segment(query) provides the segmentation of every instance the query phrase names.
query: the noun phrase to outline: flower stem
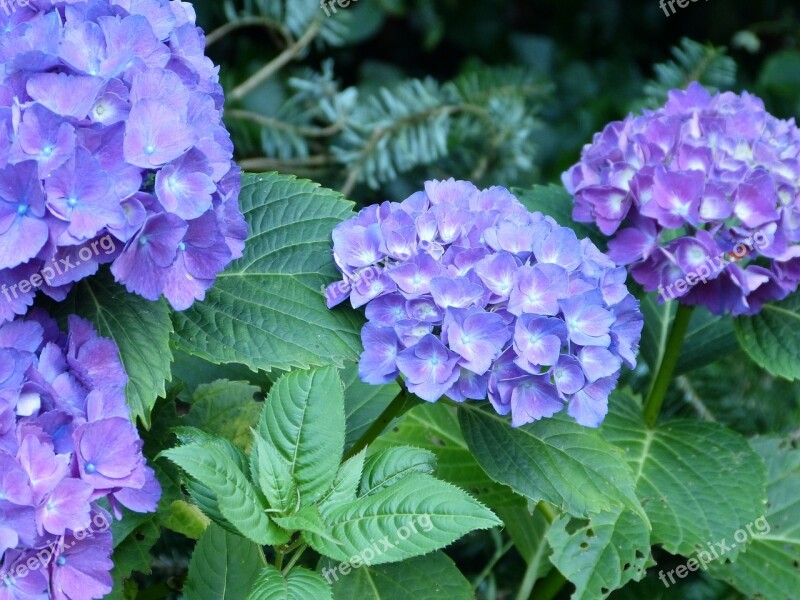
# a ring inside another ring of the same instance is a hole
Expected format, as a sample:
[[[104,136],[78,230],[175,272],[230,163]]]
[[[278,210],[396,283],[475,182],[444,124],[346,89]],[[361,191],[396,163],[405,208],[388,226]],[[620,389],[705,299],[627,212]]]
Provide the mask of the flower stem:
[[[402,414],[415,403],[413,396],[403,389],[378,418],[352,447],[345,454],[343,460],[346,460],[356,455],[377,439],[396,418]]]
[[[649,428],[655,427],[660,412],[680,355],[683,342],[691,317],[693,307],[679,304],[667,341],[665,351],[651,386],[644,408],[645,422]]]

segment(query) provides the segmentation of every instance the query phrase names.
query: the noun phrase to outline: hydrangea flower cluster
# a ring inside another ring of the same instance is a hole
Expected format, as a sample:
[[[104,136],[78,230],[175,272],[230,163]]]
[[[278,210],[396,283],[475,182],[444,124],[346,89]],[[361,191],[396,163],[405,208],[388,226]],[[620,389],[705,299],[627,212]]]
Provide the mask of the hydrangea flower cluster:
[[[223,95],[218,79],[218,69],[204,54],[204,35],[195,25],[195,12],[189,3],[166,0],[30,0],[7,14],[0,10],[0,291],[0,323],[26,313],[38,288],[59,302],[75,282],[96,272],[99,264],[113,262],[113,275],[131,291],[154,301],[163,295],[180,311],[203,297],[220,271],[242,253],[247,228],[238,207],[241,171],[232,161],[233,146],[221,118]]]
[[[766,302],[780,300],[797,289],[800,278],[800,133],[794,121],[780,120],[767,113],[761,100],[749,94],[722,93],[713,96],[696,82],[685,91],[671,91],[665,107],[610,124],[583,149],[582,160],[563,175],[564,184],[575,197],[574,219],[584,222],[595,222],[603,233],[610,236],[608,255],[619,264],[630,265],[632,277],[648,291],[660,291],[661,300],[676,298],[683,304],[704,306],[716,314],[756,314]]]
[[[507,189],[496,187],[481,191],[466,181],[427,182],[424,190],[401,202],[370,206],[351,219],[338,225],[333,232],[335,261],[345,278],[326,289],[329,308],[349,298],[354,308],[365,305],[368,322],[361,331],[364,350],[359,365],[360,377],[369,384],[385,384],[402,375],[409,390],[431,403],[445,395],[456,401],[489,399],[498,414],[511,414],[513,427],[551,416],[565,408],[582,425],[598,427],[607,412],[607,398],[616,385],[623,364],[634,368],[643,322],[638,303],[625,286],[626,273],[586,239],[579,240],[574,232],[540,213],[530,213]]]
[[[91,324],[77,317],[70,317],[68,334],[62,334],[52,319],[36,309],[27,318],[0,324],[0,598],[11,600],[50,598],[76,600],[100,598],[112,591],[110,515],[96,503],[102,498],[119,519],[122,505],[136,512],[153,512],[162,493],[153,471],[146,465],[138,432],[130,420],[125,398],[127,378],[114,341],[98,337]]]

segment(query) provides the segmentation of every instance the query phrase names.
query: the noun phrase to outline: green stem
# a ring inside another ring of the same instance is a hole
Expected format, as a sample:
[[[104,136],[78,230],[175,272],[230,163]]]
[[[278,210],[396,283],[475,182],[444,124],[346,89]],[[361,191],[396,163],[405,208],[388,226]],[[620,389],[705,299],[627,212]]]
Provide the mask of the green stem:
[[[390,424],[408,408],[411,397],[405,389],[390,403],[390,404],[378,418],[343,457],[345,461],[356,455],[373,442],[383,433]]]
[[[297,563],[304,553],[308,548],[308,544],[303,544],[294,554],[289,562],[283,570],[283,574],[286,576]]]
[[[693,307],[681,304],[680,303],[667,340],[665,351],[651,386],[644,408],[645,422],[649,428],[655,427],[668,389],[678,361],[684,338],[690,322]]]
[[[567,582],[564,576],[558,570],[554,568],[549,574],[539,581],[539,584],[526,596],[518,596],[518,600],[550,600],[555,597]]]
[[[487,563],[484,568],[474,580],[472,584],[472,589],[477,590],[483,582],[492,572],[497,564],[514,546],[513,540],[509,540],[504,545],[501,538],[493,556]]]

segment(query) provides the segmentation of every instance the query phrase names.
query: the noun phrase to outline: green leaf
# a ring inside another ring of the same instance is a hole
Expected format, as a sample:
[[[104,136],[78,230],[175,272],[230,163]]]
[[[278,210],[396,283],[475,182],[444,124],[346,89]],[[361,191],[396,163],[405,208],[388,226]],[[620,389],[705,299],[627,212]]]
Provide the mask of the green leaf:
[[[199,386],[193,396],[189,412],[185,418],[186,424],[230,440],[243,450],[248,448],[252,438],[250,429],[256,425],[264,402],[256,402],[253,397],[260,392],[259,388],[240,381],[219,380],[212,383]]]
[[[396,483],[401,479],[414,472],[432,474],[436,468],[436,456],[431,452],[411,447],[390,447],[367,457],[358,494],[361,497],[373,494]]]
[[[207,442],[203,444],[191,444],[168,450],[161,454],[179,466],[193,478],[205,485],[217,497],[219,510],[226,520],[243,535],[254,542],[263,545],[279,544],[288,541],[288,536],[273,524],[264,511],[266,510],[253,485],[239,467],[220,444]]]
[[[327,515],[328,511],[333,507],[351,502],[356,500],[363,471],[366,459],[367,448],[364,448],[361,452],[347,460],[339,469],[331,487],[322,498],[319,503],[320,508],[323,515]]]
[[[471,531],[499,526],[500,521],[485,507],[456,487],[419,472],[409,474],[392,486],[333,509],[325,517],[334,538],[343,542],[339,546],[313,535],[306,536],[309,544],[320,553],[341,561],[348,561],[354,556],[359,556],[368,548],[373,548],[375,557],[370,559],[371,565],[401,561],[443,548]]]
[[[633,472],[621,451],[604,440],[596,430],[584,427],[562,415],[513,429],[507,420],[493,412],[464,404],[460,414],[461,427],[465,438],[476,459],[490,477],[535,502],[544,500],[575,516],[584,516],[597,511],[626,507],[644,515],[642,508],[634,493]]]
[[[748,597],[775,600],[791,600],[800,588],[800,453],[795,442],[774,437],[754,438],[750,443],[766,462],[768,473],[767,490],[768,502],[765,514],[754,521],[740,523],[738,529],[746,533],[747,547],[733,564],[722,560],[712,562],[709,571],[714,577],[724,580]],[[728,543],[731,537],[737,532],[728,532]]]
[[[259,424],[258,434],[274,445],[278,452],[289,464],[291,474],[296,483],[301,496],[313,503],[329,488],[335,477],[343,455],[345,424],[343,387],[336,368],[324,367],[306,371],[295,371],[281,377],[270,390]]]
[[[567,579],[577,587],[570,600],[605,598],[614,590],[621,588],[630,581],[639,581],[646,575],[646,568],[650,563],[650,537],[647,525],[639,516],[627,510],[621,510],[592,515],[589,520],[579,523],[567,514],[555,519],[546,537],[554,551],[550,560]]]
[[[271,508],[277,509],[283,513],[294,512],[299,502],[297,486],[293,478],[290,465],[278,452],[273,445],[265,441],[261,435],[255,433],[251,457],[251,468],[253,481],[257,482],[265,496]]]
[[[339,544],[339,541],[331,536],[329,529],[317,507],[312,505],[303,507],[295,514],[283,517],[274,517],[275,522],[284,529],[291,532],[300,531],[306,533],[310,533],[325,539],[334,544]]]
[[[490,479],[478,463],[468,447],[460,430],[457,413],[453,408],[441,403],[423,403],[409,410],[397,424],[392,431],[380,437],[370,448],[403,445],[409,445],[428,450],[436,455],[436,473],[438,478],[449,482],[467,491],[474,497],[491,508],[496,509],[505,506],[524,506],[524,499],[517,495],[507,486],[501,485]]]
[[[177,500],[172,502],[166,512],[161,516],[161,524],[166,528],[181,534],[191,539],[199,540],[210,524],[210,520],[198,507],[181,500]]]
[[[690,556],[697,548],[704,549],[706,542],[728,537],[744,523],[751,522],[761,514],[765,497],[765,472],[763,462],[740,435],[718,424],[698,421],[672,421],[652,430],[644,425],[641,407],[630,394],[618,392],[612,395],[611,410],[600,431],[608,441],[624,449],[631,468],[635,471],[636,492],[652,524],[651,544],[661,544],[668,552]]]
[[[115,547],[113,557],[114,567],[113,576],[124,580],[130,577],[133,572],[139,572],[147,574],[151,573],[151,565],[153,558],[150,551],[160,537],[161,530],[151,517],[123,540]]]
[[[129,378],[127,389],[127,398],[132,416],[139,419],[147,429],[151,426],[150,413],[158,397],[166,394],[165,382],[171,380],[170,367],[173,358],[170,346],[170,336],[172,329],[169,305],[162,299],[154,303],[128,291],[114,281],[107,269],[102,269],[97,275],[77,283],[66,300],[56,305],[56,315],[76,314],[93,322],[100,336],[113,339],[119,348],[120,356]]]
[[[329,559],[323,559],[318,569],[332,587],[334,600],[472,600],[474,595],[471,585],[460,572],[454,562],[442,552],[436,552],[427,556],[415,558],[396,564],[369,566],[343,565]]]
[[[258,574],[265,565],[263,553],[257,545],[248,540],[230,533],[212,523],[197,545],[191,559],[188,576],[184,589],[184,600],[241,600],[246,597],[256,582]]]
[[[174,315],[176,344],[180,349],[215,363],[237,362],[256,370],[288,369],[330,364],[343,365],[346,359],[354,360],[361,351],[360,331],[363,320],[355,311],[345,308],[327,310],[322,288],[338,278],[331,255],[331,233],[334,226],[352,216],[351,205],[335,192],[321,188],[316,184],[289,176],[270,173],[261,175],[245,175],[239,202],[250,228],[250,236],[243,257],[230,265],[207,295],[205,301]]]
[[[345,449],[349,450],[378,418],[400,392],[400,386],[395,382],[379,386],[367,384],[361,381],[359,377],[357,364],[349,362],[341,374],[345,389],[346,438]]]
[[[332,600],[332,592],[330,587],[318,573],[302,568],[293,568],[286,577],[277,569],[269,564],[261,573],[251,593],[247,596],[247,600]]]
[[[740,345],[757,364],[773,375],[790,380],[800,379],[800,293],[794,293],[781,302],[765,305],[757,315],[740,317],[735,320],[736,332]]]
[[[589,238],[601,249],[605,247],[605,240],[593,226],[575,222],[572,217],[573,201],[572,197],[563,186],[551,184],[546,186],[542,185],[535,185],[529,189],[514,188],[513,193],[528,210],[542,213],[553,218],[560,226],[572,228],[579,238]]]

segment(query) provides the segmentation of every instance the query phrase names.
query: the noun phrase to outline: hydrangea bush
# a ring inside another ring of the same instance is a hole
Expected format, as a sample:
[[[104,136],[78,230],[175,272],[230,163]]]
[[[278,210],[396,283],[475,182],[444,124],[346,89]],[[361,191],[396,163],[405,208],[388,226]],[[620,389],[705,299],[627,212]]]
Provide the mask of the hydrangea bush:
[[[504,187],[480,191],[467,181],[428,181],[424,190],[401,202],[370,206],[333,230],[334,258],[345,279],[328,287],[329,307],[349,297],[354,309],[366,304],[367,323],[362,332],[363,352],[359,367],[360,378],[370,384],[385,384],[402,375],[409,390],[424,400],[435,401],[445,395],[456,401],[489,399],[499,415],[511,414],[514,427],[553,415],[565,408],[580,424],[597,427],[607,412],[607,398],[616,384],[623,364],[634,368],[643,321],[637,303],[625,286],[626,272],[601,253],[593,243],[538,212],[532,214]]]
[[[139,513],[155,512],[162,488],[142,456],[142,442],[130,418],[124,395],[127,378],[114,341],[99,337],[90,322],[72,316],[67,334],[60,331],[55,321],[37,309],[28,318],[0,324],[0,557],[0,597],[13,599],[50,597],[60,599],[99,598],[111,591],[112,545],[109,510],[120,519],[122,506]],[[17,566],[28,564],[28,574],[20,577]]]
[[[178,311],[203,298],[215,277],[231,260],[241,256],[246,227],[237,206],[241,171],[232,161],[233,146],[221,118],[223,95],[218,79],[218,70],[204,54],[204,35],[196,26],[191,4],[164,0],[91,0],[84,2],[36,0],[15,10],[0,23],[0,225],[0,319],[7,320],[26,312],[39,288],[54,300],[63,300],[74,283],[96,272],[100,264],[111,263],[113,275],[131,291],[153,301],[164,295]]]
[[[800,131],[793,120],[781,120],[769,114],[761,100],[749,94],[720,93],[713,96],[696,82],[686,90],[673,90],[665,107],[610,124],[584,148],[580,162],[563,175],[564,184],[575,197],[574,219],[595,223],[608,239],[609,256],[619,264],[630,265],[632,277],[648,291],[658,291],[662,301],[676,298],[687,305],[703,305],[716,314],[757,314],[766,302],[781,300],[796,290],[800,281],[800,230],[797,223],[800,198]]]

